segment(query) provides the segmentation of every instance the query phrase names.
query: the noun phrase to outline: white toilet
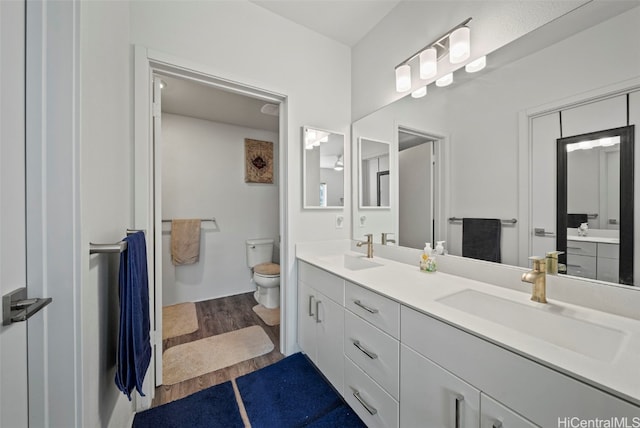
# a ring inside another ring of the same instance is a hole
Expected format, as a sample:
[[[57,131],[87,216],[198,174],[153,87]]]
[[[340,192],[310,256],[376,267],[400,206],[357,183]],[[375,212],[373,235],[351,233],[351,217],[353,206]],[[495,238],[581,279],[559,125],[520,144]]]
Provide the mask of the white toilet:
[[[280,266],[272,261],[274,239],[252,239],[246,241],[247,263],[249,268],[253,269],[253,279],[257,286],[257,290],[254,295],[257,302],[270,309],[278,308],[280,300]]]

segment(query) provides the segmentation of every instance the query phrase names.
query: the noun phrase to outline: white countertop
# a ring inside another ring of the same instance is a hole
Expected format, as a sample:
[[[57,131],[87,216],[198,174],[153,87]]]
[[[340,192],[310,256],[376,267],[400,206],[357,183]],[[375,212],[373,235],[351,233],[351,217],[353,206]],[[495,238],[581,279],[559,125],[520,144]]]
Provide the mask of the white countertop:
[[[586,236],[568,235],[567,238],[568,241],[592,242],[598,243],[619,244],[620,242],[619,238],[612,237]]]
[[[560,371],[640,406],[640,321],[557,301],[547,295],[548,305],[530,301],[530,292],[520,292],[486,283],[440,272],[426,273],[413,266],[378,257],[368,259],[383,266],[360,270],[347,269],[340,261],[343,254],[350,254],[359,257],[363,254],[349,251],[330,252],[330,246],[324,245],[313,246],[305,245],[303,249],[297,248],[297,258],[396,301],[549,367]],[[444,297],[468,289],[478,291],[527,305],[555,314],[567,314],[572,318],[596,324],[623,332],[624,336],[620,350],[610,361],[601,361],[510,328],[508,319],[502,325],[459,310],[437,301]]]

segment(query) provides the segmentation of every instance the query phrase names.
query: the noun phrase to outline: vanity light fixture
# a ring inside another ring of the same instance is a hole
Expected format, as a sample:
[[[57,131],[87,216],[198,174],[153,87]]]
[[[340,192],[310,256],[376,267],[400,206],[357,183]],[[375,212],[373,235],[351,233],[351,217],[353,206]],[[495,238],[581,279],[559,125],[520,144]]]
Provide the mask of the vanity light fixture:
[[[307,129],[305,136],[305,149],[309,150],[313,150],[315,147],[319,147],[321,143],[328,141],[329,137],[329,133],[321,131],[311,129]]]
[[[485,68],[486,64],[486,56],[483,56],[469,63],[465,66],[465,71],[469,73],[473,73],[481,70]]]
[[[449,73],[449,74],[443,76],[437,80],[436,81],[436,86],[440,87],[444,87],[450,85],[453,81],[453,73]]]
[[[566,151],[569,153],[578,150],[588,150],[592,148],[601,147],[610,147],[620,143],[620,136],[613,137],[603,138],[595,140],[583,141],[566,145]]]
[[[427,86],[425,85],[412,92],[411,95],[414,98],[421,98],[427,95]]]
[[[424,80],[434,77],[437,73],[437,62],[448,54],[450,63],[455,64],[462,62],[469,58],[470,52],[470,29],[466,26],[472,18],[468,18],[431,43],[427,45],[396,66],[395,70],[396,84],[396,91],[401,93],[411,90],[411,70],[409,62],[419,56],[420,78]]]

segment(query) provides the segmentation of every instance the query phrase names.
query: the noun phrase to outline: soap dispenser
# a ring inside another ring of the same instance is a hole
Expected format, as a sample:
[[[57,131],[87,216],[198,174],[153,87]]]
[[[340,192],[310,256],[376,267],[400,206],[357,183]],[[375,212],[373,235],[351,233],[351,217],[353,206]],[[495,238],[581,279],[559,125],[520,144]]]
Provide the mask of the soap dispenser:
[[[443,255],[445,254],[445,250],[444,245],[445,241],[437,241],[437,244],[435,250],[437,255]]]
[[[430,243],[425,243],[425,245],[422,255],[421,253],[420,264],[420,270],[423,271],[428,272],[429,270],[429,263],[433,251]]]

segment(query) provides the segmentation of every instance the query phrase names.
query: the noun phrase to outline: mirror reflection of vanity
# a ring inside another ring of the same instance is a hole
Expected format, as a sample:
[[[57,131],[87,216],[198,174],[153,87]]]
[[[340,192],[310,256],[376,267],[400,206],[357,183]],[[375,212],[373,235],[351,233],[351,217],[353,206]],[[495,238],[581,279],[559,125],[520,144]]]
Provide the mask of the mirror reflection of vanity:
[[[640,7],[615,5],[619,10],[589,4],[487,55],[487,68],[478,73],[466,74],[463,69],[454,72],[454,84],[443,88],[430,85],[428,96],[418,99],[405,97],[354,122],[352,126],[353,148],[361,137],[390,143],[390,207],[383,211],[366,210],[359,202],[361,195],[354,195],[353,218],[353,239],[361,239],[364,233],[373,233],[377,243],[381,232],[394,232],[399,243],[412,231],[402,231],[402,210],[398,195],[403,190],[394,168],[398,168],[399,130],[404,127],[437,136],[435,159],[439,166],[434,171],[433,241],[445,240],[448,253],[460,256],[462,252],[462,225],[458,222],[448,222],[448,218],[478,218],[517,219],[517,223],[503,223],[501,235],[502,263],[529,267],[528,257],[556,250],[563,251],[562,236],[573,238],[578,236],[577,228],[561,227],[555,223],[558,217],[556,148],[558,139],[640,123],[640,60],[634,40],[640,39]],[[616,200],[616,191],[609,187],[615,180],[615,148],[609,147],[596,157],[608,168],[599,168],[598,183],[581,178],[569,193],[567,214],[587,214],[590,233],[606,235],[612,241],[619,238],[619,260],[631,258],[632,271],[640,272],[640,260],[634,260],[640,241],[638,226],[625,239],[612,221],[620,222],[624,204],[633,208],[639,202],[633,193]],[[612,282],[640,285],[637,274],[629,281],[615,277],[614,247],[603,246],[599,262],[601,275],[588,278]],[[579,186],[597,189],[597,206],[582,206],[570,197],[579,195]],[[631,166],[640,164],[639,149],[629,160]],[[361,159],[353,149],[353,167],[356,172]],[[353,189],[359,189],[358,175],[352,177]],[[632,226],[640,210],[635,208],[632,220]],[[578,276],[578,272],[570,268],[568,274]],[[622,163],[626,156],[622,154],[617,157]],[[569,160],[569,175],[574,161]]]
[[[303,201],[305,209],[331,209],[342,208],[344,204],[344,135],[336,132],[306,126],[302,128],[303,158]]]

